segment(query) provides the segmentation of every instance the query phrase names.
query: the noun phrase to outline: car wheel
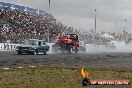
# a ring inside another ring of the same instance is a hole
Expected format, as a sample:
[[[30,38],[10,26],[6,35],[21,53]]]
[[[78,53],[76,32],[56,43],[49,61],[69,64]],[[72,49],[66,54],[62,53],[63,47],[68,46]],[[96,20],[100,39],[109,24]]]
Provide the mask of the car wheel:
[[[33,53],[33,55],[37,55],[37,50],[34,50]]]
[[[47,55],[46,51],[45,53],[44,51],[44,55]]]
[[[18,55],[22,55],[22,52],[18,52]]]
[[[28,52],[28,55],[32,55],[32,53],[30,52]]]

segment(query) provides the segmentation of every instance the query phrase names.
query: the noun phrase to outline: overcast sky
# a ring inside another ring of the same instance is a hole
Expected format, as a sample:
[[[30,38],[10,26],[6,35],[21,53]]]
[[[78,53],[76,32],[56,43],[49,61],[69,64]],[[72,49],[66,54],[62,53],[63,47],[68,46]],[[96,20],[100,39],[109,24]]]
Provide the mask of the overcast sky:
[[[66,25],[79,29],[82,29],[89,30],[94,28],[94,20],[95,14],[94,10],[97,9],[97,13],[96,11],[97,17],[97,32],[104,31],[117,32],[121,32],[125,29],[127,31],[132,33],[132,0],[51,0],[51,8],[50,12],[49,12],[48,5],[48,0],[0,0],[1,2],[5,2],[12,3],[23,6],[26,6],[34,8],[38,8],[45,11],[50,13],[59,21]]]

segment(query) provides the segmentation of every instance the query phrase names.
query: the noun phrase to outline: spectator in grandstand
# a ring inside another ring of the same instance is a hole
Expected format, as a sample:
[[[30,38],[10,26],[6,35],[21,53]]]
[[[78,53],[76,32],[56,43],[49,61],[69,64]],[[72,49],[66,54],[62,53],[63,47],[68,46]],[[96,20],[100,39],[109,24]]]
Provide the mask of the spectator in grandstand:
[[[19,12],[14,10],[4,9],[0,9],[0,19],[1,19],[0,21],[2,21],[8,24],[10,26],[8,27],[9,31],[7,32],[2,30],[2,25],[1,23],[0,29],[2,32],[6,32],[4,33],[8,36],[3,35],[4,38],[5,36],[5,39],[9,39],[13,42],[16,43],[24,41],[24,39],[34,38],[32,37],[35,36],[35,38],[39,38],[41,39],[45,38],[46,41],[48,37],[46,36],[49,36],[50,40],[51,43],[58,35],[60,33],[64,30],[65,30],[65,27],[61,24],[56,23],[56,19],[51,15],[46,13],[45,15],[40,16],[36,16],[22,12]],[[36,31],[36,33],[34,33],[32,32]],[[2,36],[2,34],[0,35]]]

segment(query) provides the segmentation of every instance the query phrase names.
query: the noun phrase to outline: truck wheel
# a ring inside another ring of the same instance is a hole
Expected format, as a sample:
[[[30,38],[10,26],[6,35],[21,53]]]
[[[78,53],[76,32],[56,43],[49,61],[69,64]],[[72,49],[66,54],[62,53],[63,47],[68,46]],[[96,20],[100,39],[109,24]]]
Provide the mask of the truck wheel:
[[[75,54],[79,53],[78,52],[78,48],[75,49]]]
[[[67,51],[70,55],[71,53],[71,47],[67,47]]]

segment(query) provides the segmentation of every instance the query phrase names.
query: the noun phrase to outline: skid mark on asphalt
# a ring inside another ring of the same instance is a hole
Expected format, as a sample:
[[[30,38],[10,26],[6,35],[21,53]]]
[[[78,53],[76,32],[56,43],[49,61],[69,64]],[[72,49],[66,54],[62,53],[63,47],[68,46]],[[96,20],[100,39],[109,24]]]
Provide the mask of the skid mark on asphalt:
[[[4,64],[2,63],[8,63],[8,61],[1,61],[0,63]]]
[[[16,52],[14,51],[10,52],[12,51],[0,51],[0,59],[2,57],[15,56],[16,54]]]
[[[106,55],[106,57],[117,57],[119,56],[110,55]]]
[[[0,52],[0,67],[0,68],[5,67],[17,67],[22,66],[20,67],[31,66],[38,66],[42,64],[43,65],[50,65],[62,67],[69,67],[73,68],[75,67],[79,68],[83,66],[91,66],[93,68],[98,68],[96,69],[102,68],[111,69],[109,68],[116,69],[131,70],[132,72],[132,64],[131,66],[132,60],[132,54],[124,54],[120,53],[116,54],[115,53],[99,54],[54,54],[43,56],[45,55],[17,55],[12,52],[11,56],[6,56],[1,57],[2,56]],[[10,52],[5,52],[4,55],[10,55]]]
[[[1,61],[0,64],[0,66],[4,66],[10,63],[7,61]]]

